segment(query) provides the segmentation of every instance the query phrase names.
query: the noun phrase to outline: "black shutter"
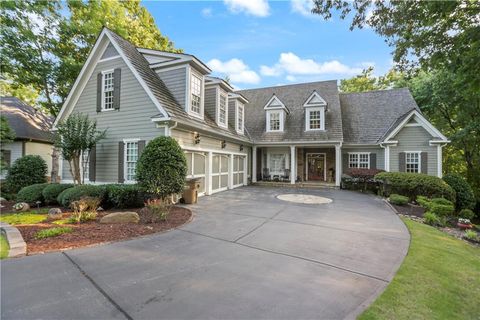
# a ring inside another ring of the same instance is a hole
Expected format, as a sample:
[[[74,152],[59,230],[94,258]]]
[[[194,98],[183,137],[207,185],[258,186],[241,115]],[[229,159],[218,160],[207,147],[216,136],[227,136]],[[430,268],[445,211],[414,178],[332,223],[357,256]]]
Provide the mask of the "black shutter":
[[[118,147],[118,181],[119,183],[123,183],[124,181],[124,142],[122,141],[120,141]]]
[[[370,156],[370,169],[377,169],[376,153],[371,153]]]
[[[96,179],[96,148],[95,146],[90,150],[89,157],[89,181],[94,182]]]
[[[405,152],[400,152],[399,155],[399,172],[406,172],[406,156]]]
[[[348,164],[349,159],[348,157],[348,153],[344,153],[343,155],[342,153],[342,172],[345,172],[349,167],[349,162]]]
[[[96,110],[97,112],[101,112],[102,106],[102,94],[103,78],[102,73],[98,73],[97,76],[97,103]]]
[[[421,173],[428,174],[428,152],[421,152]]]
[[[113,105],[115,110],[119,110],[120,108],[120,97],[121,77],[121,70],[122,69],[118,68],[114,70],[114,91],[113,96],[114,94],[113,101]]]
[[[140,157],[145,147],[146,143],[146,141],[145,140],[142,140],[138,141],[138,158]]]

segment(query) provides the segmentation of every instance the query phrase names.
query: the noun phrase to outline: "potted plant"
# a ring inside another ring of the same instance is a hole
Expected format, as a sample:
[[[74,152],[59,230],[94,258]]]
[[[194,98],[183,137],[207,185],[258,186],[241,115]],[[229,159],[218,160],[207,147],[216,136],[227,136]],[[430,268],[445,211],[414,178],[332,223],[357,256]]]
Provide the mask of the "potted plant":
[[[457,223],[457,227],[463,230],[470,229],[473,227],[473,226],[470,220],[469,219],[459,218]]]

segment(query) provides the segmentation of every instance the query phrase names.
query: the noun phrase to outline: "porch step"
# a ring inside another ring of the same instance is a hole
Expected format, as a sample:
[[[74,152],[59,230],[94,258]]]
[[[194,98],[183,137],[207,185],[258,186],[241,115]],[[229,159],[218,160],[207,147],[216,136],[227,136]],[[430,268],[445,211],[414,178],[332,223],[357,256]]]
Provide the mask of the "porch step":
[[[325,188],[332,189],[339,189],[334,183],[304,182],[298,182],[294,184],[291,184],[287,182],[277,182],[263,181],[259,181],[251,184],[255,186],[277,187],[303,188],[321,189]]]

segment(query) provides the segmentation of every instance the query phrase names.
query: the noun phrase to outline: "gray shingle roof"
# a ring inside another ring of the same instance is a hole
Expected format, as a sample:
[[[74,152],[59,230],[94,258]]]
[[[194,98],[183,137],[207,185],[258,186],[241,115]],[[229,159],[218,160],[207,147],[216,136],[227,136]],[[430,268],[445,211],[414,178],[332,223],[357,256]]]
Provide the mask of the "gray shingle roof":
[[[15,97],[7,96],[9,97],[0,97],[0,111],[2,116],[5,116],[10,126],[14,130],[17,139],[23,139],[40,141],[53,143],[53,137],[50,131],[54,119],[19,99]]]
[[[404,88],[400,89],[382,90],[357,93],[340,93],[340,99],[341,105],[344,136],[344,143],[365,144],[378,143],[389,131],[394,129],[408,113],[414,109],[419,110],[417,105],[408,89]]]
[[[317,82],[280,86],[237,91],[246,97],[249,101],[245,108],[246,121],[245,125],[254,142],[309,141],[343,141],[341,113],[337,81],[336,80]],[[314,90],[327,102],[327,111],[325,115],[325,131],[305,131],[305,111],[303,106],[305,102]],[[286,117],[284,128],[284,132],[266,132],[266,113],[264,109],[265,104],[269,101],[274,94],[283,102],[290,112]]]

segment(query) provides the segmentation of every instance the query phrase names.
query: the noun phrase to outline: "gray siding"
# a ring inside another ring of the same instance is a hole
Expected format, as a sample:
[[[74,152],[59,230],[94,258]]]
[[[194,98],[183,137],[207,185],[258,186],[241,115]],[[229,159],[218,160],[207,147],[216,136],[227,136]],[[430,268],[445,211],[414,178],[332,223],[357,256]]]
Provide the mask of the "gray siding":
[[[98,63],[94,70],[73,110],[74,113],[80,113],[87,114],[89,118],[97,121],[97,126],[99,130],[107,129],[107,137],[97,145],[96,166],[96,182],[118,182],[118,142],[128,138],[144,140],[148,141],[160,135],[162,131],[151,121],[151,117],[159,114],[158,110],[128,67],[122,59],[115,59],[108,61]],[[121,78],[120,103],[120,109],[118,110],[96,113],[97,86],[97,74],[103,70],[113,69],[116,68],[122,68]],[[69,165],[65,160],[63,166],[63,179],[70,180]]]
[[[15,142],[7,143],[2,143],[1,145],[1,149],[4,150],[10,150],[10,154],[11,156],[10,160],[10,164],[13,164],[15,160],[23,156],[22,155],[23,149],[22,144],[24,144],[20,141],[13,141]],[[5,179],[7,173],[6,170],[1,172],[0,173],[0,179]]]
[[[418,127],[404,127],[392,140],[398,140],[398,147],[390,147],[390,171],[399,171],[399,153],[407,151],[417,151],[428,152],[428,174],[437,176],[437,148],[434,146],[429,146],[429,142],[432,138],[430,134],[422,127],[416,126]]]
[[[163,81],[169,90],[173,95],[179,104],[185,109],[186,91],[187,80],[186,77],[186,67],[180,67],[182,68],[163,71],[161,69],[156,71],[159,76]]]
[[[204,103],[205,113],[209,116],[216,121],[217,121],[216,113],[217,109],[217,86],[215,86],[211,87],[205,88],[205,105]]]
[[[112,44],[113,43],[109,43],[106,49],[101,58],[101,59],[105,59],[111,57],[119,55],[119,54]]]
[[[235,115],[236,107],[236,99],[229,99],[228,102],[228,125],[235,130],[236,130],[236,125],[235,123],[236,119]]]
[[[342,157],[342,164],[343,172],[348,169],[348,153],[351,152],[366,152],[375,153],[376,155],[376,168],[384,170],[385,168],[385,156],[384,149],[380,147],[364,147],[360,148],[343,148],[341,149]]]
[[[193,140],[193,131],[187,131],[175,129],[171,131],[171,136],[175,138],[184,149],[190,149],[188,148],[199,149],[206,149],[218,151],[218,153],[222,153],[222,151],[241,153],[247,153],[247,149],[244,145],[244,150],[240,152],[240,144],[227,141],[224,149],[221,148],[222,141],[225,139],[218,138],[208,137],[204,135],[200,134],[200,144],[195,144]]]

